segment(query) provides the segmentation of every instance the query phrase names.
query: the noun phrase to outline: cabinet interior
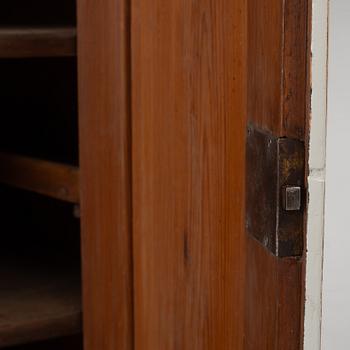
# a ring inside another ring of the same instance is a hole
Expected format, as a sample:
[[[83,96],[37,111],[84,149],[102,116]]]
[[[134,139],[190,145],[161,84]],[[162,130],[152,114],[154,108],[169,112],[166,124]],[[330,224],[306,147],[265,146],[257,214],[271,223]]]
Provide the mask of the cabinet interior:
[[[0,265],[0,349],[82,349],[81,265],[80,244],[78,116],[77,109],[76,2],[72,0],[48,1],[40,0],[32,1],[13,0],[0,2],[0,101],[2,117],[0,131],[0,206],[1,224]]]

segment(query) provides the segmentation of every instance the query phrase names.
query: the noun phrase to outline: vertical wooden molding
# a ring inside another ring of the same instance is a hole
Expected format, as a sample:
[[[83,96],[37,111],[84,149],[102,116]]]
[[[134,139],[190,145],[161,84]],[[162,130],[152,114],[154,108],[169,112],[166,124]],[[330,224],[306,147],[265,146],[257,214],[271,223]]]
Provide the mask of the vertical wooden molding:
[[[248,115],[249,121],[257,127],[270,132],[277,137],[289,137],[304,140],[305,130],[306,96],[305,91],[306,85],[307,57],[307,4],[305,0],[272,0],[268,2],[257,0],[248,0]]]
[[[248,121],[254,128],[272,134],[275,138],[286,137],[305,142],[305,130],[307,107],[307,74],[308,52],[307,46],[308,20],[308,2],[303,0],[273,0],[269,1],[249,0],[248,4]],[[302,331],[304,271],[304,256],[297,258],[285,257],[281,258],[274,256],[259,242],[247,234],[246,298],[245,343],[245,350],[267,349],[297,350],[301,348]]]
[[[131,205],[130,115],[129,74],[129,5],[127,0],[78,0],[78,50],[79,96],[80,159],[81,181],[82,262],[83,274],[84,334],[85,350],[131,350],[133,346],[132,268]]]
[[[306,92],[307,80],[307,64],[308,60],[307,49],[308,19],[308,2],[304,0],[289,0],[284,2],[284,34],[283,57],[283,92],[282,127],[281,136],[286,136],[296,138],[305,141],[305,121],[307,109],[307,96]]]

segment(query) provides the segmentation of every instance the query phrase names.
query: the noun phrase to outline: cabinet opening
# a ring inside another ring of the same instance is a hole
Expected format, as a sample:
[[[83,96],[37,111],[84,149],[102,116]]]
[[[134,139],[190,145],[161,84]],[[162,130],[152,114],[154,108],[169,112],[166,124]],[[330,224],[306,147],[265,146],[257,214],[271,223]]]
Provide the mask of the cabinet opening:
[[[0,349],[82,349],[81,261],[80,246],[79,166],[77,100],[76,19],[76,2],[71,0],[49,1],[39,0],[33,1],[14,0],[2,2],[0,6],[0,101],[1,107],[0,148],[0,216],[1,221],[0,250]]]
[[[74,0],[55,0],[51,1],[43,0],[36,0],[32,1],[24,0],[5,0],[1,1],[0,10],[0,27],[13,26],[29,27],[46,26],[74,26],[76,23],[76,5]]]
[[[2,77],[0,85],[0,100],[2,108],[2,116],[0,132],[0,152],[14,153],[36,158],[74,165],[78,166],[78,134],[77,111],[77,71],[75,58],[31,58],[15,60],[0,60],[0,76]]]
[[[0,250],[0,276],[2,283],[0,290],[0,346],[23,344],[34,341],[81,333],[81,301],[80,244],[80,221],[76,214],[75,205],[30,192],[4,186],[0,186],[0,204],[2,227]]]

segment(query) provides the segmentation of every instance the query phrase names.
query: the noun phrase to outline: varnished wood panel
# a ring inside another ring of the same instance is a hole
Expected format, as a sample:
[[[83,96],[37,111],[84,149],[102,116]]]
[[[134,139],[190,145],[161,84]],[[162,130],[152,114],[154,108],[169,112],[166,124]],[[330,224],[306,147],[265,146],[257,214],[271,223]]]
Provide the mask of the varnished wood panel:
[[[307,2],[303,0],[292,0],[288,1],[278,0],[272,0],[268,2],[259,0],[248,0],[248,7],[248,119],[262,129],[272,132],[276,136],[287,136],[303,140],[305,132],[306,81],[307,71],[306,53],[307,41]]]
[[[133,191],[135,323],[135,350],[208,350],[243,349],[244,281],[245,250],[244,245],[244,183],[246,107],[245,67],[246,63],[246,2],[241,0],[168,1],[156,0],[132,0],[132,78],[133,152]]]
[[[305,138],[307,94],[307,65],[308,57],[307,53],[308,13],[308,1],[302,0],[290,0],[284,2],[285,6],[284,13],[284,26],[283,30],[284,36],[283,59],[283,94],[282,129],[281,136],[287,136],[297,138],[304,140]]]
[[[277,137],[296,138],[305,142],[305,128],[307,116],[307,68],[309,59],[307,38],[308,32],[308,2],[301,0],[284,1],[280,0],[265,1],[249,0],[248,8],[248,120],[253,127],[266,131]],[[245,346],[247,350],[289,349],[294,350],[301,349],[302,344],[303,290],[305,274],[304,267],[304,257],[296,258],[278,258],[272,255],[259,243],[247,235],[246,295]]]
[[[303,276],[302,261],[296,258],[278,258],[269,253],[260,243],[253,238],[248,237],[247,242],[247,265],[246,294],[246,315],[245,322],[246,326],[245,347],[246,350],[269,350],[273,349],[294,350],[300,349],[301,335],[301,315],[302,293],[301,285]]]
[[[81,211],[82,233],[84,332],[85,350],[99,350],[132,349],[133,337],[132,284],[131,229],[130,140],[129,83],[129,10],[127,1],[119,0],[78,0],[78,50],[79,96],[80,161],[81,179]]]

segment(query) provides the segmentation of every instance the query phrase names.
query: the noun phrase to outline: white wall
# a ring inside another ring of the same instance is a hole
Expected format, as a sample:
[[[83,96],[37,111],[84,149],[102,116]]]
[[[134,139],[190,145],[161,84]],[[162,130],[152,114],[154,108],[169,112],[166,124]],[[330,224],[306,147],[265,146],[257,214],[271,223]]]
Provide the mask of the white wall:
[[[322,350],[350,350],[350,344],[350,0],[330,0],[329,55],[328,109],[327,146],[326,195],[325,227],[324,258],[323,303],[322,326]]]
[[[311,103],[311,120],[310,143],[309,148],[310,152],[309,167],[310,171],[308,179],[309,195],[308,220],[307,228],[306,287],[304,350],[320,350],[321,342],[321,291],[323,252],[324,212],[325,155],[325,139],[327,104],[327,41],[328,19],[328,0],[312,0],[312,29],[311,48],[312,52],[311,65],[311,82],[312,86]]]

